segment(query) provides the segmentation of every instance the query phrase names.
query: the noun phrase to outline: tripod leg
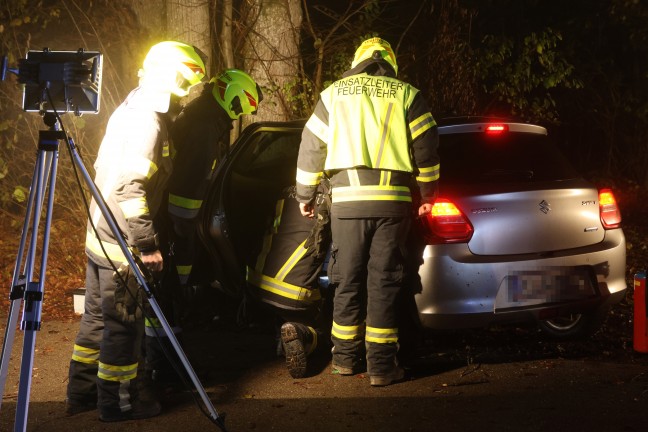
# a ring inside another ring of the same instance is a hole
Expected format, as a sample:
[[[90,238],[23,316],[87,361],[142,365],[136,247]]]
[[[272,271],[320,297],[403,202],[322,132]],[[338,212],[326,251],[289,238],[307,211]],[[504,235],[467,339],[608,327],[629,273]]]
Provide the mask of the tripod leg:
[[[31,217],[35,201],[35,194],[39,184],[41,165],[37,159],[32,179],[29,196],[27,202],[26,214],[23,225],[19,247],[12,277],[11,291],[10,295],[11,305],[10,312],[8,316],[3,343],[0,365],[0,407],[4,393],[8,371],[9,362],[14,342],[19,310],[24,296],[25,284],[25,277],[21,276],[20,269],[23,262],[25,247],[31,224]]]
[[[36,336],[36,331],[40,330],[42,306],[47,260],[54,196],[58,157],[58,142],[56,142],[55,150],[44,151],[39,149],[38,165],[40,169],[35,198],[36,206],[34,210],[30,245],[27,256],[26,267],[26,286],[23,304],[23,319],[21,323],[21,328],[24,332],[23,350],[21,365],[18,397],[14,427],[14,431],[26,431]],[[49,186],[45,225],[43,232],[39,281],[32,280],[35,267],[36,249],[38,241],[38,226],[42,210],[43,196],[49,182]]]

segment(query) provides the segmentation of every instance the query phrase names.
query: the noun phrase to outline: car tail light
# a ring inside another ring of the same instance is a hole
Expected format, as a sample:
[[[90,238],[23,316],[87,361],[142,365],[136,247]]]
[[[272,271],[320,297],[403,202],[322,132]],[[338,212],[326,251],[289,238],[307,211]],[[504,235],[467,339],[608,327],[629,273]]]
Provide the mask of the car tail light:
[[[438,198],[434,204],[431,213],[426,216],[426,230],[427,232],[426,239],[429,244],[453,243],[466,242],[470,239],[473,233],[473,228],[470,222],[463,214],[456,205],[449,200],[444,198]]]
[[[601,221],[605,229],[619,228],[621,221],[621,214],[613,193],[610,189],[601,189],[599,192],[599,204]]]
[[[485,131],[487,134],[491,135],[495,135],[503,133],[508,131],[508,125],[504,124],[491,124],[486,126]]]

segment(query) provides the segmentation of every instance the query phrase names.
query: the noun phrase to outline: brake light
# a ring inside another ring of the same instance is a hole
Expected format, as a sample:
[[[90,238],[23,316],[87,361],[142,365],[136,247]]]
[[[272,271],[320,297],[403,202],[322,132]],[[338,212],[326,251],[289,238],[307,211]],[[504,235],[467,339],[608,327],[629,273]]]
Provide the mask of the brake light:
[[[485,131],[487,134],[491,135],[495,135],[503,133],[508,131],[508,125],[504,124],[491,124],[486,126]]]
[[[599,192],[599,198],[600,218],[604,228],[608,229],[619,228],[621,221],[621,214],[613,193],[610,189],[601,189]]]
[[[431,213],[426,216],[426,229],[427,233],[426,238],[428,244],[437,244],[466,242],[470,239],[473,233],[473,228],[469,221],[463,214],[456,205],[449,200],[444,198],[438,198],[434,204]]]

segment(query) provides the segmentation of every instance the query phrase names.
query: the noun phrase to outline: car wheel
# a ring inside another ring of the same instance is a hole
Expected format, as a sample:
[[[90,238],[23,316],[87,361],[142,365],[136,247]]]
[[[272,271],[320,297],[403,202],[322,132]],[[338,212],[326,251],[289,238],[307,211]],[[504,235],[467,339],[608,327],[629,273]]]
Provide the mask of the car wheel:
[[[540,329],[547,335],[554,339],[561,340],[580,339],[588,337],[596,331],[602,323],[606,311],[600,310],[577,314],[570,314],[557,317],[547,320],[539,322]]]

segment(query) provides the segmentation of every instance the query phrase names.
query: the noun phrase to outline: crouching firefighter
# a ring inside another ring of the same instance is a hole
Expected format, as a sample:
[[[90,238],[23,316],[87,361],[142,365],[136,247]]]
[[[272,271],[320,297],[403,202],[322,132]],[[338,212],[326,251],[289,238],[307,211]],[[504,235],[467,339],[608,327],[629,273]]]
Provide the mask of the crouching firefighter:
[[[292,378],[303,378],[307,372],[307,359],[311,353],[328,351],[329,341],[331,294],[318,284],[318,277],[321,271],[330,246],[330,220],[329,216],[330,198],[326,185],[322,182],[318,193],[315,217],[309,219],[302,217],[295,196],[295,187],[291,186],[284,189],[275,206],[274,215],[265,235],[261,252],[247,268],[248,289],[252,296],[273,307],[275,311],[284,322],[281,328],[281,341],[286,360],[286,365]]]

